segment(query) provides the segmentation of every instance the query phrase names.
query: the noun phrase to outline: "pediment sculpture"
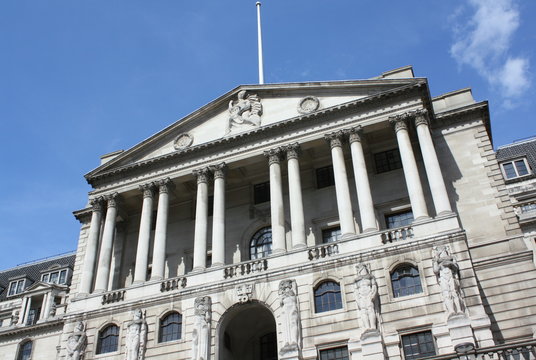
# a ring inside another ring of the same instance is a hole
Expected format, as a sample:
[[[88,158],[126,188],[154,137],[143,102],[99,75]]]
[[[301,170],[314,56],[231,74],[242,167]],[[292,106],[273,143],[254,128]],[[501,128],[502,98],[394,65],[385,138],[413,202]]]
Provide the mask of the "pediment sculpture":
[[[246,91],[242,90],[237,94],[238,99],[236,101],[230,100],[228,107],[229,115],[227,128],[225,133],[228,134],[232,132],[241,131],[260,126],[261,122],[262,109],[262,105],[259,97],[255,94],[246,95]]]

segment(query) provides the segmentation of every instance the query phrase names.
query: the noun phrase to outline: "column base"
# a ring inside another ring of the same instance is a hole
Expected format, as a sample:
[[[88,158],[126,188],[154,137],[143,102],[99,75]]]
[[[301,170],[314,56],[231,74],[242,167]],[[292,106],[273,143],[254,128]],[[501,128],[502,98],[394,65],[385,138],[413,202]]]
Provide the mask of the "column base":
[[[422,215],[414,219],[412,223],[414,224],[417,223],[417,224],[419,223],[430,219],[430,216],[428,215]]]
[[[305,244],[297,244],[292,247],[294,249],[303,249],[307,248],[307,245]]]
[[[152,276],[149,281],[159,281],[163,280],[163,277],[161,276],[154,276],[154,277]]]
[[[211,266],[211,268],[221,268],[225,266],[225,264],[223,263],[213,263]]]
[[[196,267],[192,269],[191,272],[192,273],[197,273],[204,272],[206,269],[206,267]]]

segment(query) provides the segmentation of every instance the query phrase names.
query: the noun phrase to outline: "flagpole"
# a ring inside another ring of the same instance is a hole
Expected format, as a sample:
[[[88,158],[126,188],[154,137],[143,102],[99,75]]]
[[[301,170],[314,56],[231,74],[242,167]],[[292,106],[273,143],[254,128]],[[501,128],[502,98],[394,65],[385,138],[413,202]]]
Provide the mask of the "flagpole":
[[[258,1],[256,2],[257,12],[258,44],[258,55],[259,77],[259,84],[264,84],[264,80],[263,59],[262,40],[261,19],[261,14],[260,12],[261,2]]]

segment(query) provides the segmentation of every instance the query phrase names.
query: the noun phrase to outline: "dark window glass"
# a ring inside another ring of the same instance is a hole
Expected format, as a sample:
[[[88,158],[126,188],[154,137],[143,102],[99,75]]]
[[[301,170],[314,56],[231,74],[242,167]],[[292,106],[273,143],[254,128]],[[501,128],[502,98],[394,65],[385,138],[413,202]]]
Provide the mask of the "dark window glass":
[[[208,196],[208,216],[213,216],[214,206],[214,196],[210,195],[212,196]]]
[[[324,229],[322,231],[322,242],[325,243],[334,242],[339,240],[341,236],[341,231],[340,227],[332,227],[334,228]]]
[[[182,319],[182,315],[178,313],[174,312],[166,316],[162,319],[160,321],[159,342],[166,342],[180,339],[181,337]]]
[[[277,360],[277,344],[276,333],[272,332],[260,337],[261,360]]]
[[[332,349],[320,350],[320,360],[347,360],[349,359],[348,355],[348,351],[346,346],[343,347],[333,348]]]
[[[528,174],[529,173],[524,160],[517,160],[516,162],[515,160],[515,165],[518,175],[519,176],[523,176]]]
[[[412,211],[404,211],[406,212],[402,212],[393,214],[389,214],[385,216],[386,224],[388,229],[401,227],[410,225],[413,221],[414,220]]]
[[[17,359],[18,360],[29,360],[31,357],[32,349],[33,345],[32,341],[27,341],[23,343],[22,343],[19,348],[19,353]]]
[[[271,227],[264,227],[255,233],[252,238],[250,242],[250,260],[259,259],[265,257],[271,254],[272,250],[272,234]]]
[[[430,356],[436,355],[436,353],[432,333],[429,331],[419,333],[411,334],[402,336],[402,343],[404,355],[405,360],[412,360],[419,359]]]
[[[402,165],[398,148],[374,154],[374,158],[376,167],[376,172],[381,173],[390,171],[402,168]]]
[[[392,272],[391,276],[391,280],[393,292],[394,297],[398,297],[411,295],[419,293],[422,293],[422,288],[419,275],[417,268],[410,265],[403,265],[398,267]]]
[[[503,168],[506,178],[509,179],[524,176],[529,174],[529,170],[525,161],[525,160],[522,159],[509,162],[503,163],[501,164]]]
[[[317,188],[322,188],[332,186],[335,184],[334,179],[333,167],[331,165],[326,167],[318,168],[316,170],[316,174]]]
[[[256,184],[253,186],[254,196],[254,204],[258,204],[270,201],[270,187],[269,182],[265,182],[265,183]]]
[[[65,284],[66,282],[66,280],[67,270],[62,270],[60,273],[59,284]]]
[[[117,351],[118,347],[119,328],[114,325],[109,325],[101,331],[99,333],[96,353],[99,354],[108,353]]]
[[[329,311],[342,308],[342,302],[340,288],[339,284],[333,281],[325,281],[320,284],[314,291],[315,305],[315,312],[317,313]]]
[[[26,325],[32,325],[36,323],[39,318],[40,314],[41,308],[34,308],[29,310],[28,316],[27,320]]]
[[[517,177],[517,175],[512,162],[508,162],[510,163],[504,163],[503,166],[504,171],[507,179],[513,178]]]

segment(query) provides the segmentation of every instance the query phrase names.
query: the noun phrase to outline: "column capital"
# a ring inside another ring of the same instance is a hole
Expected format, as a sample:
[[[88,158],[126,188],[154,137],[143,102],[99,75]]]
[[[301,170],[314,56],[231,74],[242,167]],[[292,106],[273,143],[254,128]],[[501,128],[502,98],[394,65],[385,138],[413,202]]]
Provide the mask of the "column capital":
[[[291,143],[293,144],[286,145],[284,148],[286,152],[287,160],[293,159],[297,159],[301,152],[301,148],[299,144],[300,143]]]
[[[102,212],[103,208],[103,205],[105,200],[103,196],[100,196],[90,200],[90,206],[92,207],[92,211],[95,212]]]
[[[362,126],[357,126],[348,130],[348,132],[349,140],[350,144],[354,142],[361,142],[363,134],[363,131]]]
[[[219,178],[223,179],[224,178],[227,171],[227,166],[225,162],[222,162],[222,163],[214,165],[213,165],[209,168],[212,170],[214,179],[218,179]]]
[[[141,190],[143,194],[143,198],[152,197],[154,196],[155,183],[154,182],[150,182],[150,183],[140,185],[139,188],[140,192]]]
[[[119,194],[116,192],[113,193],[105,196],[104,197],[107,202],[107,208],[113,208],[117,207],[117,204],[119,200]]]
[[[428,112],[426,109],[420,109],[418,110],[417,110],[413,113],[414,117],[415,125],[416,127],[420,125],[424,125],[428,126],[429,125],[429,121]]]
[[[264,151],[264,155],[268,158],[269,164],[270,165],[275,164],[279,164],[283,150],[281,147],[277,147],[266,151]]]
[[[395,132],[395,133],[401,130],[407,130],[408,128],[407,122],[408,114],[406,113],[402,113],[404,114],[401,114],[389,117],[389,121],[391,125],[392,125]]]
[[[329,144],[332,149],[335,147],[342,147],[342,143],[345,133],[343,130],[341,130],[330,133],[324,135],[324,138]]]
[[[174,184],[169,177],[162,179],[157,181],[156,184],[158,185],[159,193],[160,194],[164,193],[168,193],[171,188],[172,190],[175,186]]]
[[[197,184],[205,183],[209,183],[208,182],[210,175],[210,170],[208,167],[204,167],[206,168],[197,169],[193,171],[193,175],[196,176],[197,180]]]

